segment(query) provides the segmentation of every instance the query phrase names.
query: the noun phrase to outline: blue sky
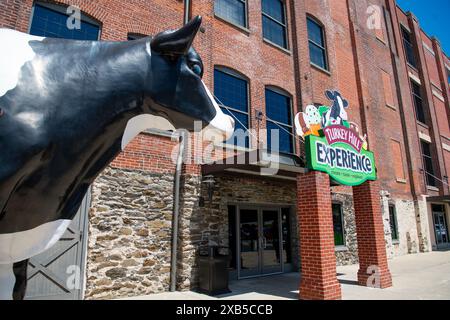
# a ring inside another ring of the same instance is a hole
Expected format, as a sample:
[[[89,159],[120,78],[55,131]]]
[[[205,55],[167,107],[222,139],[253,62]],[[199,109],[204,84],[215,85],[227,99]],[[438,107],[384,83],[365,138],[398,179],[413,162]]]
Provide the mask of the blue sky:
[[[397,0],[398,5],[404,10],[413,12],[418,19],[421,27],[428,35],[437,37],[440,41],[442,47],[448,56],[450,56],[450,0]]]

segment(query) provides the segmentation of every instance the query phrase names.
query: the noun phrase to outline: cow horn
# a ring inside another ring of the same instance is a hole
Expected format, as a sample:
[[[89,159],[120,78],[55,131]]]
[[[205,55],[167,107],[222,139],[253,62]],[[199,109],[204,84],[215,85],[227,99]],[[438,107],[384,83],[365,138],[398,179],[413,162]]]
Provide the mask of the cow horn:
[[[202,20],[201,16],[197,16],[191,20],[191,21],[181,28],[177,30],[173,31],[166,31],[158,34],[152,39],[151,43],[151,47],[153,51],[163,54],[174,55],[182,55],[186,54],[191,46],[194,39],[200,27]]]

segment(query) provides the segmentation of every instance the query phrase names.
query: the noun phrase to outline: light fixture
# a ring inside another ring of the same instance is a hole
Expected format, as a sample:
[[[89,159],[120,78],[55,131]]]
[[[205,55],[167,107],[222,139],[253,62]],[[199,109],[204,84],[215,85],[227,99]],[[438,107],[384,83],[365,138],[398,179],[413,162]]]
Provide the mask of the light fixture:
[[[215,183],[214,176],[210,175],[206,176],[205,176],[202,182],[206,187],[207,189],[208,197],[208,201],[212,201],[214,189]]]

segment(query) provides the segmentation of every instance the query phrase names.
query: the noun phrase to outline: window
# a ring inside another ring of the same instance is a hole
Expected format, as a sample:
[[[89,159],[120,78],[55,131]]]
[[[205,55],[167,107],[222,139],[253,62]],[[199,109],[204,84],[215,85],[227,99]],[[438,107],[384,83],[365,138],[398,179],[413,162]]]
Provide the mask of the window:
[[[423,123],[426,123],[425,111],[424,110],[423,101],[421,91],[421,86],[415,82],[411,80],[412,93],[413,95],[413,100],[416,112],[416,116],[417,120]]]
[[[216,0],[214,8],[216,15],[232,23],[243,27],[247,27],[247,21],[246,14],[247,10],[246,5],[247,0]]]
[[[216,98],[224,113],[229,115],[235,119],[235,133],[226,143],[247,148],[250,146],[249,137],[247,133],[243,138],[242,136],[242,131],[246,132],[249,127],[248,98],[248,85],[247,81],[241,78],[233,72],[224,70],[214,69],[214,90]]]
[[[435,177],[432,157],[431,148],[431,144],[428,143],[422,140],[421,139],[422,154],[424,166],[424,168],[426,180],[427,185],[430,186],[436,187],[436,181]]]
[[[416,58],[413,45],[412,38],[410,32],[403,27],[402,28],[401,26],[402,32],[404,47],[406,55],[406,59],[409,64],[415,68],[417,68]]]
[[[323,69],[328,70],[327,55],[326,50],[325,37],[323,27],[321,26],[315,21],[311,18],[307,18],[308,37],[309,45],[310,59],[311,63]]]
[[[263,31],[263,38],[283,48],[287,48],[286,24],[285,9],[284,2],[280,0],[262,0],[262,9]]]
[[[396,209],[395,205],[389,205],[389,216],[390,222],[391,236],[393,241],[398,241],[399,239],[398,229],[397,220]]]
[[[266,112],[267,118],[267,132],[268,150],[272,150],[272,130],[276,129],[279,133],[279,152],[293,154],[294,152],[294,144],[292,119],[291,100],[288,96],[267,88],[265,91]]]
[[[47,4],[35,4],[34,8],[32,21],[30,29],[30,34],[38,36],[70,39],[83,40],[98,40],[100,28],[90,19],[84,16],[82,16],[79,29],[69,29],[67,25],[67,20],[69,16],[66,12],[65,7]]]
[[[335,245],[338,246],[345,246],[344,226],[343,221],[343,214],[342,205],[340,204],[334,203],[332,204],[333,224],[334,233]]]

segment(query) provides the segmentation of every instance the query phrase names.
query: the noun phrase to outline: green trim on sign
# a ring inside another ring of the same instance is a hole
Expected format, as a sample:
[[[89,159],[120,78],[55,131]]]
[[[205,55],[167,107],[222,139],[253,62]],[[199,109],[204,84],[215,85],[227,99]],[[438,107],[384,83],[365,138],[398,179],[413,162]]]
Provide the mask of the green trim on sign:
[[[375,162],[375,158],[373,152],[362,150],[360,153],[347,143],[339,142],[330,146],[325,137],[310,136],[305,137],[305,144],[308,168],[312,170],[328,173],[333,180],[343,185],[350,186],[358,186],[369,180],[373,181],[377,180],[377,172]]]

